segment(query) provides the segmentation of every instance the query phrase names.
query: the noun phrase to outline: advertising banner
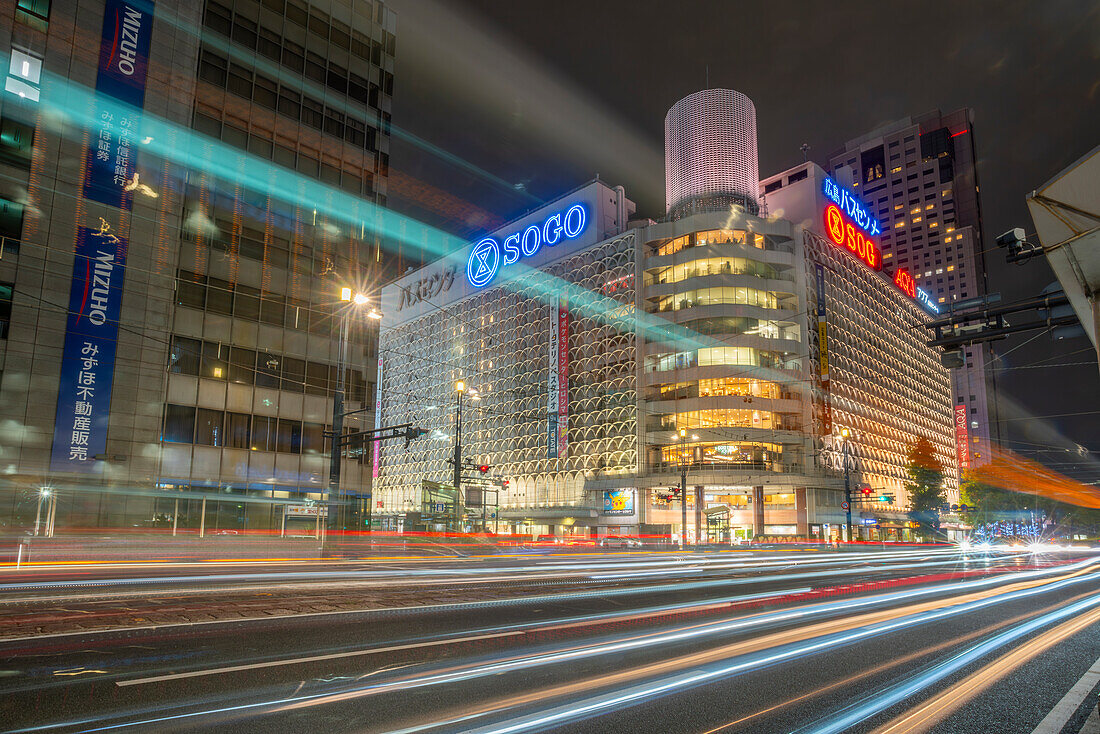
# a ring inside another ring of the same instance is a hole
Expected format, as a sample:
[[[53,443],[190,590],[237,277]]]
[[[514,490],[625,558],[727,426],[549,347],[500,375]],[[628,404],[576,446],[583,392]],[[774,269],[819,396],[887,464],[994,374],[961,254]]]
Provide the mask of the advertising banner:
[[[954,407],[954,415],[958,466],[961,469],[969,468],[969,440],[967,426],[967,410],[965,405],[959,405]]]
[[[567,438],[568,420],[568,402],[569,316],[567,300],[563,297],[560,302],[558,312],[558,356],[556,368],[558,373],[557,380],[558,393],[557,408],[558,415],[557,422],[557,453],[559,458],[566,458],[568,454]]]
[[[562,298],[551,307],[551,327],[549,355],[547,419],[547,440],[548,458],[566,458],[568,454],[567,438],[568,420],[568,359],[569,317],[566,298]]]
[[[558,402],[560,397],[558,379],[559,351],[560,347],[559,338],[560,333],[558,323],[560,316],[559,305],[555,302],[551,307],[550,334],[547,395],[547,458],[558,458],[558,415],[559,407]]]
[[[149,0],[107,0],[102,31],[96,87],[96,100],[91,137],[85,159],[84,197],[105,204],[129,210],[131,198],[130,183],[135,189],[135,147],[145,94],[149,51],[153,20],[153,3]]]
[[[631,489],[621,489],[619,490],[608,490],[603,493],[604,497],[602,515],[634,515],[635,511],[635,490]]]
[[[831,416],[831,409],[829,397],[829,366],[825,300],[825,283],[824,268],[822,264],[816,264],[815,269],[817,312],[817,320],[819,359],[819,369],[822,391],[822,434],[830,434],[832,429]]]
[[[377,362],[377,369],[375,393],[374,399],[375,403],[375,427],[376,431],[381,429],[382,425],[382,397],[383,357],[379,356]],[[380,467],[381,441],[373,441],[372,458],[372,476],[375,480],[379,477]]]
[[[62,361],[51,461],[51,470],[89,472],[95,467],[95,455],[105,453],[125,265],[126,241],[112,234],[105,222],[99,231],[79,227],[78,232]]]

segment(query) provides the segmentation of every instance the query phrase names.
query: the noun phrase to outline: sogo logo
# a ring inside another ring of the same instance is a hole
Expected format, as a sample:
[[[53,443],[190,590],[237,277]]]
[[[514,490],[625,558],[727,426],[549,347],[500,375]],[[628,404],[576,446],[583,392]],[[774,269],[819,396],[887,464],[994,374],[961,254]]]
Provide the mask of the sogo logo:
[[[826,230],[830,239],[839,246],[846,248],[872,269],[877,271],[882,269],[882,261],[881,254],[875,242],[866,236],[850,221],[845,216],[835,204],[829,204],[826,208],[824,214]]]
[[[582,234],[587,224],[587,212],[582,204],[575,204],[567,210],[550,215],[541,226],[533,223],[521,232],[515,232],[503,240],[503,245],[489,236],[476,243],[470,253],[466,269],[468,282],[476,288],[484,287],[492,281],[501,267],[517,263],[521,257],[533,257],[542,246],[552,247],[565,240],[574,239]]]

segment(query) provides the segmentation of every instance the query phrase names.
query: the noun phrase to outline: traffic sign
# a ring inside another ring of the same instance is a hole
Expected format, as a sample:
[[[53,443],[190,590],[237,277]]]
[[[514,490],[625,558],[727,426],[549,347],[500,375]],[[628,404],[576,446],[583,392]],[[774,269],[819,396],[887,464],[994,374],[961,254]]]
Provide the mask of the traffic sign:
[[[849,502],[845,501],[841,504],[843,510],[848,510],[850,506]]]

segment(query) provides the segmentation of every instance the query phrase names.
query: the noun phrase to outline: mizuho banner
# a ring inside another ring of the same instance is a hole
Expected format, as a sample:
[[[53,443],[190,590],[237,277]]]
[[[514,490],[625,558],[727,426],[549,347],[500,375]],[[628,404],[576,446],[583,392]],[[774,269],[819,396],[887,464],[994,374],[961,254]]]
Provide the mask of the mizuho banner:
[[[105,453],[123,283],[126,241],[109,232],[105,225],[100,231],[79,227],[58,396],[50,470],[90,472],[95,465],[95,455]]]
[[[119,218],[105,213],[97,229],[78,226],[74,251],[74,261],[51,456],[51,471],[92,472],[96,454],[105,454],[127,249],[127,240],[117,232]],[[136,188],[135,151],[145,93],[153,18],[152,0],[106,0],[96,82],[95,110],[84,159],[83,198],[125,210],[131,208],[130,188]]]
[[[127,187],[134,179],[137,136],[146,87],[149,51],[153,19],[153,3],[149,0],[107,0],[103,24],[96,87],[96,101],[89,145],[85,155],[85,176],[83,194],[85,198],[119,208],[129,209],[131,194]]]
[[[566,458],[568,453],[567,442],[568,418],[568,357],[569,319],[567,301],[564,297],[551,306],[551,328],[548,373],[548,405],[547,438],[548,458]]]

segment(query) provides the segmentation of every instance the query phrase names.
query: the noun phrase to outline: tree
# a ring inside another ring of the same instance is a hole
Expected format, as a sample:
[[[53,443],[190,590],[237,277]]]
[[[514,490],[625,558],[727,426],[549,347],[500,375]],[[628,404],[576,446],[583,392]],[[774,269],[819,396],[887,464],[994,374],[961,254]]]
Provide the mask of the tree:
[[[947,500],[943,485],[944,477],[944,467],[935,454],[935,449],[929,441],[919,437],[910,447],[907,456],[907,472],[909,479],[904,486],[909,496],[910,506],[909,517],[920,525],[921,536],[934,538],[939,535],[939,508]]]

